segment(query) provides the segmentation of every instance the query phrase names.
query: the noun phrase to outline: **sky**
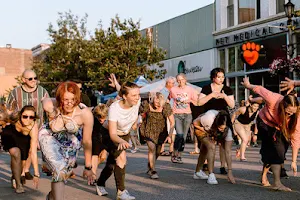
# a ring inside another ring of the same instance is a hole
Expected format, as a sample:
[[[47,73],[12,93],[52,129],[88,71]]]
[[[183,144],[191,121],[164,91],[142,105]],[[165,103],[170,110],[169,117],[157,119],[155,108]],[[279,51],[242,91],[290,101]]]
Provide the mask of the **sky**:
[[[86,12],[88,15],[88,29],[92,31],[95,29],[99,21],[101,21],[104,28],[108,27],[111,19],[117,14],[123,19],[131,18],[136,21],[141,20],[141,29],[149,27],[175,17],[208,5],[214,2],[214,0],[129,0],[46,0],[10,0],[8,1],[1,1],[0,24],[0,47],[3,47],[7,44],[11,44],[13,48],[22,48],[29,49],[41,43],[50,43],[47,31],[46,30],[50,23],[55,24],[58,17],[58,12],[65,12],[71,10],[73,14],[83,17]]]

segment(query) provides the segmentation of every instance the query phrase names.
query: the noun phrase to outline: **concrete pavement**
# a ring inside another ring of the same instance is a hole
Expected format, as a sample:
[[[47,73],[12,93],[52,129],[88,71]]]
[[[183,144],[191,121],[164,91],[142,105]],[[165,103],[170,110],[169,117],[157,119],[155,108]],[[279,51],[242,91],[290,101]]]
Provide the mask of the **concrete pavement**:
[[[233,152],[233,172],[237,182],[235,185],[229,183],[226,176],[218,174],[220,166],[218,152],[216,158],[215,171],[219,184],[217,185],[208,185],[205,180],[194,180],[192,176],[195,168],[198,155],[190,155],[186,152],[183,157],[184,164],[174,164],[170,162],[170,157],[160,157],[157,163],[157,170],[160,178],[157,180],[151,180],[146,173],[147,169],[147,146],[142,146],[140,151],[134,154],[127,152],[128,161],[126,179],[126,187],[130,193],[138,199],[149,200],[155,200],[172,199],[176,200],[189,199],[209,199],[248,200],[253,199],[257,200],[262,199],[276,199],[280,200],[287,199],[300,199],[300,177],[293,177],[281,180],[285,185],[292,188],[293,192],[279,192],[260,186],[260,172],[262,167],[259,161],[259,148],[249,148],[246,153],[248,162],[241,162],[235,159],[234,149]],[[50,177],[42,175],[38,191],[32,187],[32,181],[27,181],[25,186],[26,194],[16,194],[10,186],[10,178],[11,174],[9,165],[10,161],[9,155],[5,152],[0,152],[0,200],[14,199],[27,200],[44,200],[50,189]],[[78,162],[79,166],[75,169],[76,177],[69,180],[66,186],[65,196],[65,200],[77,200],[116,199],[116,192],[113,175],[108,181],[106,187],[109,195],[105,197],[98,197],[95,192],[95,187],[88,186],[81,176],[84,164],[83,155],[81,151]],[[290,149],[287,155],[286,169],[290,170],[289,165],[291,161],[291,152]],[[185,151],[188,152],[192,151],[192,145],[188,144]],[[105,164],[101,164],[98,171],[97,177],[104,165]],[[272,175],[269,175],[270,181],[272,183]],[[291,170],[287,173],[292,176]]]

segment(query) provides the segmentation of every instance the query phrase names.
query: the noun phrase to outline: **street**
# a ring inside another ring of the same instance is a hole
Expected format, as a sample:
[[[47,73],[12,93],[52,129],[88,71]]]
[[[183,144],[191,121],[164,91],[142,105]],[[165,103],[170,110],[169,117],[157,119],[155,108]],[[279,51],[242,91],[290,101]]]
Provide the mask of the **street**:
[[[125,185],[129,192],[138,199],[149,200],[176,199],[180,200],[185,199],[207,199],[248,200],[253,199],[257,200],[262,199],[294,199],[300,199],[300,184],[299,177],[292,177],[292,173],[289,166],[291,161],[291,149],[287,154],[286,168],[288,171],[289,179],[282,179],[283,184],[293,189],[293,192],[280,192],[265,188],[260,185],[260,171],[262,166],[259,162],[260,157],[259,152],[259,148],[250,147],[246,152],[247,162],[241,162],[235,159],[235,147],[232,148],[233,160],[233,171],[237,184],[233,185],[228,182],[226,175],[219,175],[219,168],[220,165],[218,151],[216,155],[215,172],[219,185],[208,185],[205,180],[195,180],[192,178],[198,155],[190,155],[188,152],[192,151],[192,144],[188,144],[183,155],[183,160],[184,164],[174,164],[170,162],[170,157],[160,157],[157,163],[157,168],[159,180],[151,180],[146,173],[147,169],[147,148],[145,145],[140,148],[140,151],[134,154],[127,152],[128,161]],[[0,154],[0,200],[12,199],[33,200],[44,200],[50,189],[50,177],[42,175],[40,181],[39,190],[33,189],[32,181],[27,181],[25,188],[26,194],[16,194],[10,186],[10,180],[11,174],[9,165],[10,159],[8,153],[2,151]],[[81,150],[78,162],[78,167],[75,169],[76,177],[68,181],[65,192],[65,200],[77,200],[116,199],[116,191],[113,175],[108,181],[106,187],[109,194],[105,197],[96,196],[95,187],[87,185],[85,180],[81,177],[84,164],[83,153]],[[97,177],[105,165],[101,164],[99,167]],[[269,181],[273,183],[272,175],[269,174]]]

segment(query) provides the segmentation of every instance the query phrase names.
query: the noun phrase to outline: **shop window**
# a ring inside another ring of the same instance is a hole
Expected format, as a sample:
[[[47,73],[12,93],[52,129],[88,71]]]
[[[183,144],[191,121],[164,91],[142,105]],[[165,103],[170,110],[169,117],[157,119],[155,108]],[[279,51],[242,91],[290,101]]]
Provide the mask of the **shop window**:
[[[237,49],[238,52],[237,57],[238,55],[237,60],[237,71],[244,71],[244,63],[241,58],[242,56],[242,51],[240,46],[238,46]]]
[[[227,23],[228,27],[234,26],[234,5],[233,0],[229,0],[228,2],[227,11]]]
[[[253,21],[260,18],[260,0],[239,0],[238,3],[238,10],[239,24],[251,21]]]
[[[238,98],[237,96],[236,100],[239,104],[241,101],[241,100],[245,100],[245,88],[244,86],[240,84],[243,80],[244,77],[243,76],[241,77],[237,77],[238,81]]]
[[[223,50],[219,50],[219,54],[220,56],[219,59],[220,57],[219,67],[225,69],[225,49],[221,49]]]
[[[284,8],[285,0],[276,0],[276,13],[279,13],[284,12]]]
[[[228,72],[234,72],[235,70],[235,47],[232,47],[228,49]]]
[[[229,78],[229,86],[232,90],[235,97],[235,92],[236,86],[235,81],[235,77],[231,78]],[[236,97],[235,98],[236,100]]]

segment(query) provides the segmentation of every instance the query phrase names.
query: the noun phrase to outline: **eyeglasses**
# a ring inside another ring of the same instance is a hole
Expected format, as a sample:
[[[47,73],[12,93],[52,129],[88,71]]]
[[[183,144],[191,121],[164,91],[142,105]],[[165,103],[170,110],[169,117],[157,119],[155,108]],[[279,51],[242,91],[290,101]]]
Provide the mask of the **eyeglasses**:
[[[39,78],[35,77],[27,78],[23,77],[26,79],[30,81],[34,80],[32,79],[36,80]]]
[[[32,116],[22,115],[23,120],[24,119],[28,119],[28,118],[32,120],[35,119],[35,116]]]
[[[75,99],[63,99],[64,104],[70,104],[68,103],[73,104],[75,103]]]

